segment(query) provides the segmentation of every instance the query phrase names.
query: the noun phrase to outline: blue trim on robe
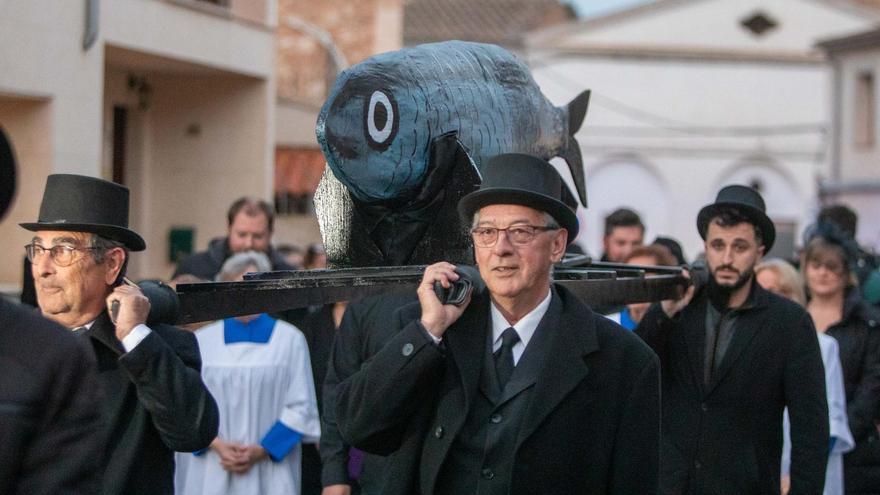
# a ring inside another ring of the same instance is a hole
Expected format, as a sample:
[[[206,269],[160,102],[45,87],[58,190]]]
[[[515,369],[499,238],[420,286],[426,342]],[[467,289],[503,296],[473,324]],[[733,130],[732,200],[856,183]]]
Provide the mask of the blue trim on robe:
[[[298,444],[302,437],[302,434],[288,427],[277,420],[270,430],[261,440],[260,444],[266,451],[272,461],[279,462]]]
[[[224,341],[226,345],[241,342],[245,342],[265,344],[269,342],[276,322],[277,321],[264,313],[259,315],[257,318],[247,323],[243,323],[233,318],[224,319]]]
[[[198,457],[202,456],[207,453],[210,449],[210,446],[205,448],[192,452],[193,455]]]
[[[638,325],[630,316],[629,308],[625,307],[620,313],[620,325],[624,327],[625,329],[630,330],[634,330]]]

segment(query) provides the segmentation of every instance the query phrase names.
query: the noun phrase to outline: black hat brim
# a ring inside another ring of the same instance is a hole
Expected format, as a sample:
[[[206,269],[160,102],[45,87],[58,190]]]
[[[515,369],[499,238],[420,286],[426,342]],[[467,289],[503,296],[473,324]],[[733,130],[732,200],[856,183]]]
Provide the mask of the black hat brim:
[[[761,229],[763,236],[764,254],[766,255],[772,248],[774,244],[776,235],[775,226],[772,221],[764,212],[757,208],[738,202],[717,202],[706,206],[700,210],[697,219],[697,225],[698,231],[702,239],[705,240],[708,229],[709,221],[717,215],[722,208],[733,208],[740,212],[749,219],[755,225]]]
[[[3,218],[9,209],[14,199],[16,187],[16,169],[15,158],[12,149],[3,132],[2,128],[0,128],[0,219]]]
[[[567,243],[573,242],[579,231],[578,221],[575,212],[563,203],[551,197],[538,193],[510,188],[490,188],[474,191],[462,198],[458,204],[458,211],[463,224],[469,226],[475,213],[482,207],[495,204],[514,204],[529,207],[550,214],[568,233]]]
[[[133,231],[118,226],[95,224],[38,222],[36,223],[20,223],[19,225],[23,228],[30,231],[60,231],[93,233],[109,239],[123,243],[130,251],[142,251],[146,248],[146,244],[143,238]]]

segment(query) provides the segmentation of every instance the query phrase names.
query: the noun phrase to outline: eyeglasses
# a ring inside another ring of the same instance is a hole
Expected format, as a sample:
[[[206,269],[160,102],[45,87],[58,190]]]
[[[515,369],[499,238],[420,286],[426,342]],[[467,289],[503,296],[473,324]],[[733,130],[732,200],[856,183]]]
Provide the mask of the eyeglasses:
[[[518,225],[502,229],[493,227],[477,227],[472,229],[471,232],[475,244],[479,247],[492,247],[497,242],[500,231],[506,231],[509,240],[514,244],[519,245],[526,245],[533,241],[538,232],[555,230],[559,230],[559,227],[538,226],[528,225]]]
[[[846,270],[843,264],[836,261],[831,260],[827,260],[823,261],[816,259],[812,259],[807,262],[809,268],[814,270],[818,270],[823,267],[830,272],[838,275],[844,273]]]
[[[63,267],[71,266],[77,259],[76,252],[101,249],[96,247],[74,247],[66,245],[57,245],[47,248],[39,244],[32,243],[24,246],[28,260],[32,263],[38,262],[41,257],[48,252],[51,260],[58,266]]]

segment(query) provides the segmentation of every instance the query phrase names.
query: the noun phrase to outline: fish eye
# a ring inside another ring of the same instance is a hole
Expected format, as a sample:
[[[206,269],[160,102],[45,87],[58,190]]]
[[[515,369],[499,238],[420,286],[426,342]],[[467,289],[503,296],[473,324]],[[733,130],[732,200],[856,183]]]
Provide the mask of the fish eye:
[[[368,144],[373,148],[381,151],[388,148],[396,135],[398,124],[397,105],[394,99],[384,92],[377,90],[372,93],[369,99],[365,113],[365,132]]]

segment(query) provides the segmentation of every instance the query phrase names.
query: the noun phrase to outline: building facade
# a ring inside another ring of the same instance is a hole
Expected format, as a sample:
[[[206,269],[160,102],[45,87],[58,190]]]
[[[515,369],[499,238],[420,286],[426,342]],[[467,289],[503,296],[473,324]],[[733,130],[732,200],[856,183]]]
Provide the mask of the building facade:
[[[145,237],[149,250],[131,257],[131,277],[169,277],[171,272],[170,233],[173,228],[196,229],[197,249],[208,244],[201,231],[224,231],[226,207],[240,194],[269,197],[273,182],[275,74],[274,60],[275,2],[268,0],[118,0],[108,1],[35,0],[6,3],[0,22],[0,125],[14,147],[20,172],[19,193],[13,208],[0,228],[0,283],[14,292],[21,284],[23,248],[32,236],[16,224],[36,219],[46,175],[54,173],[74,173],[100,177],[126,184],[131,190],[130,226]]]
[[[825,173],[828,146],[830,69],[814,43],[835,33],[855,33],[879,22],[878,10],[860,2],[812,0],[659,0],[620,12],[532,33],[527,40],[526,56],[540,85],[552,102],[564,104],[585,88],[594,91],[586,120],[578,135],[585,164],[590,208],[578,213],[584,226],[579,240],[593,255],[600,255],[603,217],[620,206],[630,206],[641,214],[648,228],[646,243],[659,234],[679,238],[691,259],[703,249],[694,224],[699,207],[712,201],[719,188],[731,183],[750,184],[761,191],[780,234],[773,254],[790,256],[799,242],[799,234],[817,210],[817,178]]]
[[[832,82],[830,86],[830,110],[831,114],[830,151],[828,157],[828,172],[819,183],[820,196],[824,203],[845,203],[860,214],[857,236],[861,244],[880,252],[880,153],[880,134],[878,118],[880,107],[878,100],[878,78],[880,74],[880,28],[856,35],[823,41],[819,46],[826,51],[832,68]]]

